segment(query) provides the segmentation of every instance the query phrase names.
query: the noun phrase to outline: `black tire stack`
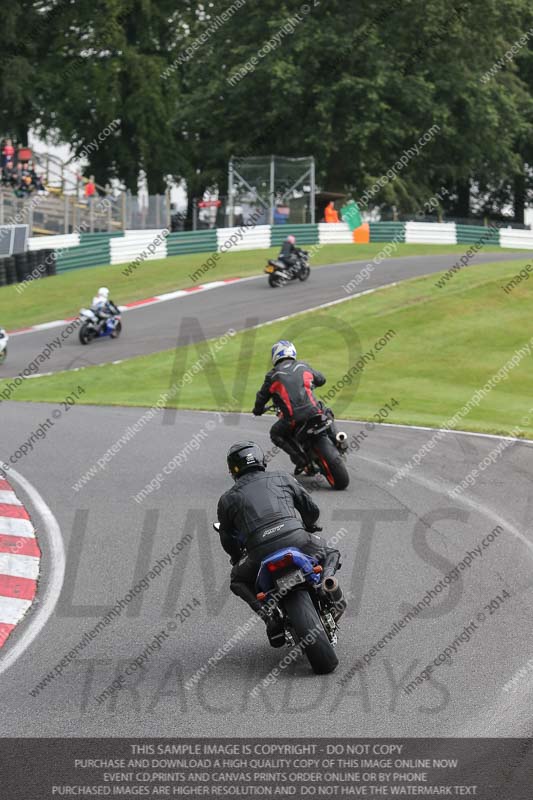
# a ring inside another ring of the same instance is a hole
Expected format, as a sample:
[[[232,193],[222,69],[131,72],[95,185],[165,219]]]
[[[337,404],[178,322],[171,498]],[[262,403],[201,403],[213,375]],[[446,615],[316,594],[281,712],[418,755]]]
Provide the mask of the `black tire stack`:
[[[9,257],[0,257],[0,286],[9,285],[29,279],[33,279],[56,275],[56,251],[53,249],[41,249],[43,250],[28,251]]]
[[[9,285],[17,283],[17,275],[14,256],[3,259],[5,265],[6,273],[6,281],[7,285]]]
[[[30,252],[24,252],[26,253],[15,254],[14,258],[15,262],[16,273],[18,283],[23,281],[30,276],[32,270],[31,261],[31,256]]]
[[[56,251],[52,249],[47,249],[39,251],[41,258],[41,263],[46,263],[46,273],[48,276],[52,276],[56,275],[56,270],[57,266],[56,261]]]

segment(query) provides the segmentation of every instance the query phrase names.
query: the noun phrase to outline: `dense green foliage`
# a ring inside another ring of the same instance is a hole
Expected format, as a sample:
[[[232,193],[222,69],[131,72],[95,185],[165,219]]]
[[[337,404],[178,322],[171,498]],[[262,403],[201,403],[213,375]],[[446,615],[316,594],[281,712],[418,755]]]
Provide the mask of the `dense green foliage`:
[[[79,154],[115,118],[121,126],[88,155],[91,170],[102,184],[113,173],[134,190],[140,167],[146,170],[151,191],[160,191],[167,172],[186,179],[193,195],[216,181],[224,192],[228,157],[232,154],[315,155],[321,187],[361,195],[435,124],[439,130],[399,174],[372,197],[372,201],[414,212],[445,186],[449,193],[443,200],[448,211],[465,217],[470,211],[494,213],[513,202],[518,219],[533,190],[529,166],[533,161],[533,6],[526,0],[451,0],[376,0],[311,0],[306,6],[297,0],[212,0],[203,3],[185,0],[10,0],[4,11],[0,57],[0,130],[22,138],[30,125],[73,144]],[[531,30],[531,36],[506,60],[505,53]],[[270,52],[259,54],[273,36]]]

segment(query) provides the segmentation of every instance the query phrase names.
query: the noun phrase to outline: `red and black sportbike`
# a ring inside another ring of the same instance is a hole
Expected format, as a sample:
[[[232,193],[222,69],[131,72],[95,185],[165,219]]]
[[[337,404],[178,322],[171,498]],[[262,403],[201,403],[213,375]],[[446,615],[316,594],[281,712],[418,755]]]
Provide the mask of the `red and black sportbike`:
[[[345,432],[336,430],[333,413],[329,408],[322,406],[317,413],[295,427],[292,437],[292,441],[300,450],[306,462],[306,466],[301,469],[301,473],[306,476],[323,475],[331,487],[336,490],[343,490],[348,487],[350,478],[346,464],[347,436]],[[267,406],[264,411],[275,411],[275,406]]]

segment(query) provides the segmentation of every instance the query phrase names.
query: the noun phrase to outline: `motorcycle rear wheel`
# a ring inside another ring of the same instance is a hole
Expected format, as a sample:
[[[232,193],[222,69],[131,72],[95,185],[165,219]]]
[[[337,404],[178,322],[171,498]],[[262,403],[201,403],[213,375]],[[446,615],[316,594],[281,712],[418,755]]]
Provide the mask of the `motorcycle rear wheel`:
[[[301,645],[315,674],[327,674],[333,672],[338,665],[338,658],[332,645],[326,633],[310,596],[306,590],[291,591],[284,599],[283,603],[297,642],[302,642],[308,639],[312,640]]]
[[[320,438],[315,447],[315,452],[317,459],[328,482],[332,488],[339,491],[347,488],[350,481],[350,477],[343,458],[327,436]]]
[[[268,280],[270,287],[275,288],[279,288],[283,283],[283,279],[279,277],[280,276],[276,273],[272,273],[268,275]]]
[[[79,331],[79,340],[82,345],[86,345],[90,343],[95,337],[95,333],[93,328],[90,322],[85,322],[81,327]]]

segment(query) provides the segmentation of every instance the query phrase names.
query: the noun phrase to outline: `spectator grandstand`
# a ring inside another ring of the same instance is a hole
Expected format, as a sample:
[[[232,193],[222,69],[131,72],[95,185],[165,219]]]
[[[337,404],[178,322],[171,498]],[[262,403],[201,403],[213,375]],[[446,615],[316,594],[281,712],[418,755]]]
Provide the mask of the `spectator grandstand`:
[[[36,192],[44,192],[45,188],[42,178],[36,168],[31,149],[26,147],[16,147],[11,139],[5,138],[0,147],[1,156],[0,165],[0,182],[2,186],[12,188],[17,197],[23,197]]]

